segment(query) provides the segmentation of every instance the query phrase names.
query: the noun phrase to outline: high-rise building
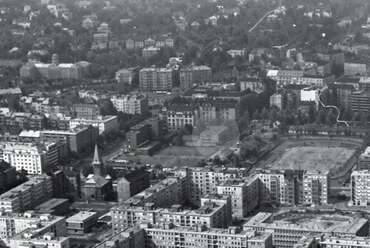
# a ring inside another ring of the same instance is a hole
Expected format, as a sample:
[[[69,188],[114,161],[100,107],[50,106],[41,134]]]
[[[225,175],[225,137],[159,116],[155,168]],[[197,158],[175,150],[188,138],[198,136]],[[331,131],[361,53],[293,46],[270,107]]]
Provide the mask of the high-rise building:
[[[328,186],[329,182],[328,178],[329,172],[327,171],[307,171],[304,173],[303,180],[303,204],[314,205],[324,205],[328,204]]]
[[[211,68],[207,66],[202,65],[200,66],[192,66],[180,69],[180,87],[185,90],[188,89],[192,88],[194,85],[211,81],[212,77],[212,73]]]
[[[349,104],[351,109],[356,112],[369,112],[370,110],[370,91],[363,90],[361,91],[353,91],[349,97]]]
[[[257,207],[259,203],[259,178],[255,176],[250,178],[234,179],[228,180],[224,182],[217,186],[217,193],[221,195],[230,195],[231,197],[232,209],[233,217],[240,218],[246,217],[248,213],[249,213]]]
[[[262,203],[266,202],[270,203],[286,205],[297,205],[301,203],[302,191],[302,187],[301,183],[303,178],[303,171],[297,170],[298,171],[290,170],[266,170],[258,173],[257,175],[261,182],[260,195]]]
[[[172,69],[160,68],[144,68],[140,70],[139,75],[139,82],[140,90],[143,91],[171,91],[173,86],[173,71]]]
[[[351,175],[351,198],[350,205],[355,206],[368,206],[370,203],[370,171],[368,170],[361,170],[357,171],[353,171]]]
[[[145,114],[148,110],[148,100],[146,96],[142,95],[123,95],[119,96],[112,96],[111,101],[116,110],[124,113],[136,115]]]
[[[79,103],[81,104],[75,104],[74,103],[73,108],[76,118],[89,119],[94,119],[98,117],[100,113],[100,110],[98,105],[96,104],[85,104]]]
[[[27,182],[26,182],[0,195],[0,211],[10,212],[14,213],[23,211],[28,210],[51,198],[53,195],[53,185],[52,180],[49,176],[45,175],[32,176]]]
[[[39,175],[45,172],[48,168],[48,153],[45,148],[40,145],[35,144],[31,143],[8,142],[3,145],[2,150],[2,157],[4,161],[8,163],[12,166],[16,168],[17,171],[26,170],[28,174],[37,174]]]

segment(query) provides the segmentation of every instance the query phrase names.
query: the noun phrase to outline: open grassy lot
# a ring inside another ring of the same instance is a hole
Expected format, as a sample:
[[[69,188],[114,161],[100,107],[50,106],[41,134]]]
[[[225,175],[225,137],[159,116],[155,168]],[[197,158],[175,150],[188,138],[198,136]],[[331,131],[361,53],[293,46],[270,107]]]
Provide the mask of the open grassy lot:
[[[316,147],[310,146],[296,146],[298,147],[287,148],[283,154],[282,154],[281,158],[271,165],[271,169],[293,169],[316,170],[326,170],[330,171],[335,168],[342,167],[351,157],[354,153],[356,149],[352,149],[343,147],[336,147],[320,146]]]
[[[362,145],[363,141],[359,139],[342,138],[311,137],[313,138],[301,138],[297,139],[293,138],[287,138],[277,147],[266,155],[258,164],[257,168],[272,169],[292,169],[315,170],[329,170],[332,176],[338,176],[351,168],[355,162],[355,154]]]

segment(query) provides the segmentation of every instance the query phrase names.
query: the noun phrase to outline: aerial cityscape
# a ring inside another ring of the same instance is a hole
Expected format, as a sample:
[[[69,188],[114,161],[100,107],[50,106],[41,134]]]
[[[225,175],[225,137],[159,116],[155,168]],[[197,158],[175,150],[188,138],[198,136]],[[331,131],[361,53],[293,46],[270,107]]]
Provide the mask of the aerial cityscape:
[[[0,248],[370,248],[370,0],[0,0]]]

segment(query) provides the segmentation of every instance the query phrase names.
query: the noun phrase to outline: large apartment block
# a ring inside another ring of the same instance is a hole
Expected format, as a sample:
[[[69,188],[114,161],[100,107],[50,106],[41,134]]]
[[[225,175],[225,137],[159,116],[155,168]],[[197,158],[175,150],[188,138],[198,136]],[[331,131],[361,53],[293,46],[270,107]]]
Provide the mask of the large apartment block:
[[[351,198],[350,205],[355,206],[369,206],[370,204],[370,171],[368,170],[361,170],[357,171],[353,171],[351,175]]]
[[[1,213],[0,218],[0,239],[5,239],[10,238],[27,230],[32,231],[32,236],[41,235],[45,234],[50,233],[56,236],[64,236],[66,233],[66,221],[65,217],[61,217],[44,214],[36,214],[30,211],[22,214]]]
[[[230,227],[226,229],[208,228],[200,226],[194,228],[186,227],[177,227],[170,224],[165,225],[149,226],[144,228],[147,234],[148,242],[151,245],[148,247],[179,248],[197,248],[202,247],[225,248],[272,248],[272,235],[269,233],[261,233],[251,230],[242,230],[237,227]]]
[[[224,182],[217,186],[217,193],[221,195],[230,195],[231,197],[232,211],[233,217],[241,218],[246,217],[248,213],[249,213],[257,207],[259,203],[259,181],[258,177],[254,176],[255,177],[239,179],[234,179],[228,180]]]
[[[132,227],[136,225],[147,223],[153,224],[166,223],[171,223],[178,226],[193,227],[200,225],[211,228],[213,227],[224,228],[228,226],[232,220],[231,215],[231,208],[230,197],[226,196],[208,196],[202,200],[201,206],[197,209],[193,210],[184,208],[179,205],[174,205],[169,208],[157,208],[153,206],[155,204],[147,204],[143,207],[132,207],[123,205],[112,209],[112,223],[114,232],[119,232],[128,227]]]
[[[160,68],[144,68],[139,71],[139,86],[141,91],[169,91],[172,89],[173,85],[173,71],[172,69]]]
[[[40,175],[31,177],[28,181],[0,195],[0,211],[10,212],[14,213],[23,211],[28,210],[51,198],[53,194],[53,185],[51,177],[44,175]]]
[[[112,96],[111,101],[116,110],[127,114],[138,115],[146,113],[148,110],[148,99],[143,95],[123,95],[119,96]]]

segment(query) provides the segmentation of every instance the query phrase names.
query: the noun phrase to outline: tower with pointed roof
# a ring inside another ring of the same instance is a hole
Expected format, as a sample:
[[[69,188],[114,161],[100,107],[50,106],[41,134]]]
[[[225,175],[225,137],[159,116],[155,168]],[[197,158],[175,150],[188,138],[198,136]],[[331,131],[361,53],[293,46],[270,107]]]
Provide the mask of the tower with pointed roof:
[[[99,176],[103,176],[105,172],[104,170],[104,166],[100,156],[99,153],[97,144],[95,144],[95,147],[93,159],[91,166],[92,165],[94,171],[94,175]]]

